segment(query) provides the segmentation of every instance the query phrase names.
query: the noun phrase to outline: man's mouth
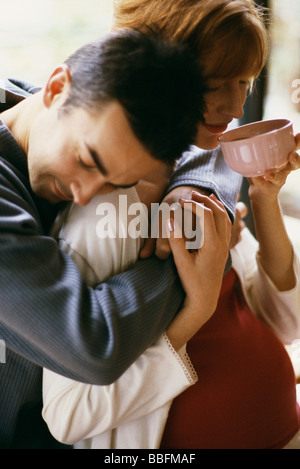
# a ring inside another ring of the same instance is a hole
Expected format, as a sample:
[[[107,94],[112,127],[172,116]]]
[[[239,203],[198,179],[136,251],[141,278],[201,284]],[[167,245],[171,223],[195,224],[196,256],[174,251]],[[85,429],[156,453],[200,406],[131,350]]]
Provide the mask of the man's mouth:
[[[73,198],[70,196],[65,195],[64,192],[61,191],[55,179],[54,180],[53,186],[54,188],[54,192],[57,197],[62,200],[67,201],[71,201]]]

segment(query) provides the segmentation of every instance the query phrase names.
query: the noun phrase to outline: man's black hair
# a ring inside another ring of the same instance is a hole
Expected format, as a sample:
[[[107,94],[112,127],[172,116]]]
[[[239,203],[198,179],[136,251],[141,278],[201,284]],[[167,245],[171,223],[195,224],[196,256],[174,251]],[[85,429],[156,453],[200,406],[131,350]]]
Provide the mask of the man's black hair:
[[[73,107],[83,107],[91,110],[110,102],[116,100],[122,105],[134,134],[153,157],[172,165],[194,140],[197,132],[197,124],[203,120],[204,103],[203,94],[207,90],[197,61],[190,50],[182,45],[167,42],[160,37],[158,33],[147,34],[132,30],[123,30],[107,35],[104,39],[85,45],[68,58],[65,63],[69,67],[72,79],[70,93],[62,108],[66,111]]]

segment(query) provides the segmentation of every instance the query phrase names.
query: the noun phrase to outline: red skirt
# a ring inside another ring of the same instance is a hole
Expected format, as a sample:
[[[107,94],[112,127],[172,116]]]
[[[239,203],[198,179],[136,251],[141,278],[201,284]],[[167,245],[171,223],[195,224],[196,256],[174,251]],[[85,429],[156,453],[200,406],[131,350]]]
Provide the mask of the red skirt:
[[[161,445],[161,449],[267,449],[284,447],[299,429],[300,423],[300,415],[296,397],[296,379],[290,359],[283,345],[267,326],[253,315],[242,297],[240,285],[236,273],[232,270],[225,275],[216,312],[187,345],[187,350],[198,375],[198,382],[174,400],[170,410]]]

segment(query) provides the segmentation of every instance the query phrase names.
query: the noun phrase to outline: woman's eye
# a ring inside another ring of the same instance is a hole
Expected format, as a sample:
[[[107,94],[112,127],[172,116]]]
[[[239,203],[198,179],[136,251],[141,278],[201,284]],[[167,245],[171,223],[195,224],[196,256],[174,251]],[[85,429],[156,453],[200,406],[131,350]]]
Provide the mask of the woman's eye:
[[[209,87],[208,92],[215,92],[219,90],[221,88],[219,87]]]
[[[250,87],[250,82],[251,84],[250,80],[240,80],[240,84],[243,86],[246,86],[247,88]]]
[[[218,91],[222,88],[223,84],[219,82],[215,82],[211,81],[213,82],[208,82],[207,87],[208,85],[208,92],[214,92]]]

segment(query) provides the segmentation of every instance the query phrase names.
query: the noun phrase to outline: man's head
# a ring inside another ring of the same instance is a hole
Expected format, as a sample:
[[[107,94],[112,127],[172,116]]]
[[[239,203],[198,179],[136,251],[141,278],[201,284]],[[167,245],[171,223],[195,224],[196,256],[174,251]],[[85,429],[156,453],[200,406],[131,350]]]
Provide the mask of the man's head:
[[[111,190],[115,187],[132,185],[164,164],[173,164],[193,141],[197,131],[197,124],[202,119],[204,85],[198,65],[187,48],[165,42],[155,34],[148,35],[137,31],[122,31],[110,35],[100,41],[84,46],[67,59],[65,63],[54,71],[43,91],[43,108],[32,124],[28,141],[28,164],[32,188],[40,195],[54,202],[66,198],[85,205],[95,193]]]

